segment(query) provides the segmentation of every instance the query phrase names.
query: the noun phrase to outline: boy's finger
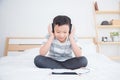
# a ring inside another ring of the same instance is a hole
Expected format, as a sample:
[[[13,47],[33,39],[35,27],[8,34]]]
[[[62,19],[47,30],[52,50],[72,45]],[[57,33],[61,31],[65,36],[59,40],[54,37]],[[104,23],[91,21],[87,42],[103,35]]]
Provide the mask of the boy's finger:
[[[72,26],[72,32],[75,32],[75,28],[76,27]]]
[[[50,31],[50,23],[48,26],[48,31]]]

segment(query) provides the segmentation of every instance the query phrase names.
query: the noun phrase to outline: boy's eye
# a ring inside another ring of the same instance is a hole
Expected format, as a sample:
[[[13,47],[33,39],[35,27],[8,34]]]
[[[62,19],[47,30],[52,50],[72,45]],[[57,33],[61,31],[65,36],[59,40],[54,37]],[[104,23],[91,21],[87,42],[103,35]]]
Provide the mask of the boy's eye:
[[[63,32],[66,33],[68,32]]]

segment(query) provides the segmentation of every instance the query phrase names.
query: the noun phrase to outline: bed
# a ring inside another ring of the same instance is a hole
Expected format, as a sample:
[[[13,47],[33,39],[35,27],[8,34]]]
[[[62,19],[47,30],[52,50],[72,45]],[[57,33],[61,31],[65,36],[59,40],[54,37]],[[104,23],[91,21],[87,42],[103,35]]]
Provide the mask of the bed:
[[[97,50],[97,46],[95,43],[95,38],[93,37],[80,37],[79,39],[79,43],[82,47],[82,49],[85,57],[86,56],[88,60],[88,64],[86,68],[87,69],[89,69],[89,72],[85,73],[85,69],[83,69],[83,73],[82,74],[74,75],[52,75],[51,73],[57,70],[49,69],[37,68],[34,64],[34,57],[39,54],[39,50],[41,45],[46,39],[42,38],[44,37],[39,38],[35,38],[17,37],[8,37],[6,40],[6,44],[4,56],[0,58],[0,80],[120,80],[120,64],[111,60],[107,57],[100,53],[97,53],[96,48]],[[77,70],[65,70],[67,71],[74,71],[79,73],[80,71],[81,73],[81,69],[77,69]],[[61,71],[66,71],[64,70],[66,69],[61,69]],[[12,55],[9,55],[10,54]]]

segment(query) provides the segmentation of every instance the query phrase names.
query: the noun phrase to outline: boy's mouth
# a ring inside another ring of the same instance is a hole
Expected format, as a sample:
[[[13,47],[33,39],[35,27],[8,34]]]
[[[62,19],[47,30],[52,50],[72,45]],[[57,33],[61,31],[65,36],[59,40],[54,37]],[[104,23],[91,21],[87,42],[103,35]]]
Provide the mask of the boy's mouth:
[[[64,38],[59,38],[59,40],[64,40]]]
[[[59,41],[64,42],[65,40],[65,38],[59,38]]]

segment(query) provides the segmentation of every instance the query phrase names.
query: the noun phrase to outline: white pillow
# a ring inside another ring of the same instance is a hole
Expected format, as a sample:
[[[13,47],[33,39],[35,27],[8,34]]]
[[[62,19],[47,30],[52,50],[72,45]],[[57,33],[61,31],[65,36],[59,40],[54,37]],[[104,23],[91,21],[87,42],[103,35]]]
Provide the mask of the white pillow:
[[[95,55],[96,53],[96,46],[93,42],[92,40],[88,40],[80,39],[78,42],[79,47],[83,48],[82,49],[82,55],[85,56]],[[40,54],[39,52],[40,48],[31,48],[33,49],[28,49],[24,51],[24,54],[22,54],[23,56],[34,57]]]
[[[33,58],[38,55],[39,55],[39,52],[40,48],[33,48],[25,50],[23,54],[20,56],[23,56],[29,58]]]
[[[82,51],[82,55],[84,56],[88,56],[96,54],[96,46],[93,42],[91,39],[91,41],[79,40],[79,46],[81,47]]]

